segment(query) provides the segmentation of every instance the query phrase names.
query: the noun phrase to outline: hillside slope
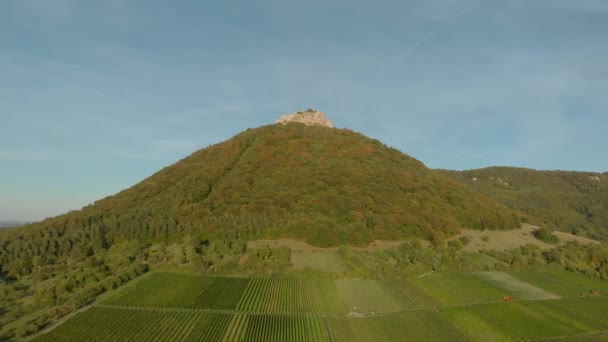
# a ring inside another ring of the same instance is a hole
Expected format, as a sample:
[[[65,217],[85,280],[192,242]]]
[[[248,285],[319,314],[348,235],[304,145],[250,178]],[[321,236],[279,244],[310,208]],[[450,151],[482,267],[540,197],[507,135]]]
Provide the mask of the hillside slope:
[[[414,235],[430,238],[435,231],[452,236],[461,228],[486,229],[509,229],[519,226],[519,218],[507,208],[460,184],[429,170],[420,162],[377,141],[351,131],[296,124],[266,126],[245,131],[226,141],[198,151],[132,187],[77,211],[16,230],[14,234],[25,234],[50,229],[63,235],[77,234],[76,242],[93,237],[106,243],[136,239],[142,242],[174,241],[188,234],[203,234],[208,237],[217,236],[234,240],[274,237],[298,238],[319,246],[347,244],[364,245],[375,239],[393,239]]]
[[[574,234],[601,240],[608,241],[608,175],[590,172],[544,171],[507,167],[492,167],[481,169],[458,172],[459,171],[436,170],[440,173],[466,185],[475,190],[504,204],[513,209],[519,210],[525,214],[525,219],[531,223]]]

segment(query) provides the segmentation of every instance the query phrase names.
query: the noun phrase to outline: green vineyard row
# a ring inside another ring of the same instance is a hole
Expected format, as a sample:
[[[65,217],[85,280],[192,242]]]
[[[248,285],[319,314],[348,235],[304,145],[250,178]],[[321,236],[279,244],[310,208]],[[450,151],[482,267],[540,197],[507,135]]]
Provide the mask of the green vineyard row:
[[[261,314],[232,314],[183,311],[143,310],[123,308],[94,307],[70,320],[50,333],[39,336],[36,341],[66,342],[77,341],[259,341],[279,342],[288,341],[397,341],[402,339],[424,341],[464,341],[465,337],[437,312],[431,311],[403,313],[366,318],[340,317],[322,317],[309,315]]]

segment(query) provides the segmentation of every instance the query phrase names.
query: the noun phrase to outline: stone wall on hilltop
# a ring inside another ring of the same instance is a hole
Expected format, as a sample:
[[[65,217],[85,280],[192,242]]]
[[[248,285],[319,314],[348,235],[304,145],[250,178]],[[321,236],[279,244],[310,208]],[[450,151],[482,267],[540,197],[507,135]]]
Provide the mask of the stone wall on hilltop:
[[[299,112],[284,115],[275,122],[277,124],[285,124],[291,122],[295,122],[302,123],[306,125],[314,125],[323,126],[331,128],[334,126],[331,120],[327,119],[325,113],[319,111],[309,110],[303,112],[297,111]]]

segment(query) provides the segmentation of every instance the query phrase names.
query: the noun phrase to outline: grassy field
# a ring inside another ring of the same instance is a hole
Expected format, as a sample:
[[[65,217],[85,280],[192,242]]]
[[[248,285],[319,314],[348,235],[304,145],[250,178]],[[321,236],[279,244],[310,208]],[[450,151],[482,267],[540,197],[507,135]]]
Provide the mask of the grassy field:
[[[582,298],[577,295],[580,287],[604,289],[606,284],[569,273],[551,272],[503,272],[469,273],[456,272],[452,273],[433,273],[420,277],[396,280],[336,280],[328,278],[264,277],[252,278],[210,277],[188,274],[154,273],[105,298],[86,312],[80,313],[47,334],[40,335],[35,341],[318,341],[503,341],[552,338],[558,340],[567,338],[583,341],[604,341],[608,330],[608,298],[601,294]],[[501,297],[506,294],[513,296],[513,301],[504,303]]]

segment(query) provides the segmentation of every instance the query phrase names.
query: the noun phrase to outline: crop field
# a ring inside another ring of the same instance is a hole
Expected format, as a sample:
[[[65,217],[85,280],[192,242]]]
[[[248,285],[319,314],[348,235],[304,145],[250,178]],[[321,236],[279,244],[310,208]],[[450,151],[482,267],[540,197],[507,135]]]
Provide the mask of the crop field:
[[[154,273],[119,290],[85,312],[76,315],[57,328],[36,338],[35,341],[329,341],[507,341],[551,338],[557,340],[604,341],[608,335],[608,298],[601,293],[583,298],[577,295],[580,287],[603,290],[607,284],[570,273],[549,272],[547,278],[538,277],[534,272],[502,272],[470,273],[430,273],[422,277],[393,280],[336,280],[328,278],[264,277],[253,278],[209,277],[188,274]],[[504,302],[501,297],[506,294],[513,296],[513,301]],[[561,296],[547,296],[554,292]]]
[[[608,311],[608,301],[604,298],[591,298],[581,299],[576,298],[541,301],[528,301],[505,303],[495,303],[445,308],[444,313],[462,331],[476,340],[496,340],[505,339],[509,340],[536,339],[544,337],[563,337],[601,331],[608,329],[608,321],[605,316]]]
[[[244,332],[243,341],[273,341],[277,342],[286,341],[329,341],[327,331],[322,317],[310,316],[281,315],[251,315],[249,318],[249,328]]]
[[[50,333],[39,337],[36,341],[234,341],[375,341],[396,341],[400,340],[417,341],[466,341],[465,336],[436,311],[422,311],[361,318],[354,318],[345,316],[327,317],[312,315],[250,314],[207,313],[188,310],[131,309],[125,308],[95,307],[74,318]]]
[[[603,342],[608,341],[608,332],[604,332],[600,333],[594,333],[585,335],[578,337],[570,338],[566,337],[562,339],[556,339],[556,341],[560,341],[581,342]]]
[[[242,294],[245,290],[250,280],[249,278],[217,278],[183,274],[158,273],[153,275],[146,281],[127,288],[115,296],[107,300],[107,304],[134,306],[143,307],[171,307],[205,309],[235,309]]]
[[[474,273],[456,272],[451,272],[447,273],[433,273],[420,278],[412,278],[412,281],[440,304],[445,306],[471,304],[501,301],[502,295],[512,295],[499,286],[494,282],[484,278]]]
[[[561,297],[546,290],[519,279],[505,272],[477,272],[476,275],[493,283],[498,287],[503,289],[508,294],[515,298],[527,300],[538,300],[559,299]]]
[[[201,277],[196,275],[161,273],[152,273],[150,277],[143,282],[139,282],[126,288],[109,299],[105,303],[117,305],[130,305],[144,307],[191,307],[199,294],[212,284],[215,278],[205,277]]]
[[[100,307],[95,307],[76,316],[50,333],[41,336],[35,341],[156,341],[216,341],[222,339],[232,315],[184,311],[173,311],[134,309],[120,309]]]
[[[374,312],[378,314],[414,310],[434,308],[437,306],[437,301],[426,292],[409,279],[400,279],[398,280],[337,280],[336,284],[349,305],[351,310],[360,313],[369,313]]]
[[[400,279],[396,280],[386,280],[382,281],[382,285],[387,292],[391,293],[402,306],[402,310],[423,309],[433,308],[437,306],[437,301],[426,292],[409,279]]]
[[[104,301],[104,304],[123,306],[229,310],[235,310],[247,312],[280,313],[346,313],[350,310],[332,279],[318,278],[290,278],[286,277],[248,278],[206,277],[195,275],[163,273],[157,273],[152,275],[145,281],[126,288],[112,297]]]
[[[338,317],[326,319],[333,341],[452,341],[467,341],[466,337],[439,313],[431,310],[425,310],[360,318]]]
[[[341,280],[335,282],[348,303],[352,311],[363,313],[377,312],[378,313],[395,312],[400,311],[402,307],[398,301],[383,287],[380,281],[368,280]]]
[[[348,313],[348,306],[339,292],[333,280],[320,278],[254,278],[251,282],[241,299],[237,310],[251,312],[274,313],[299,313],[303,312],[314,313]]]
[[[599,280],[579,276],[571,272],[563,271],[511,271],[510,274],[519,279],[564,297],[579,297],[583,293],[589,293],[590,290],[595,289],[599,290],[601,294],[608,295],[608,282],[603,282]]]

